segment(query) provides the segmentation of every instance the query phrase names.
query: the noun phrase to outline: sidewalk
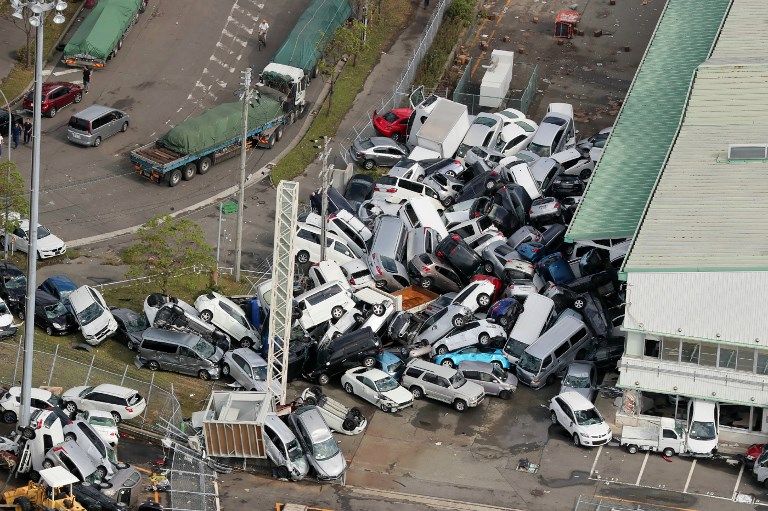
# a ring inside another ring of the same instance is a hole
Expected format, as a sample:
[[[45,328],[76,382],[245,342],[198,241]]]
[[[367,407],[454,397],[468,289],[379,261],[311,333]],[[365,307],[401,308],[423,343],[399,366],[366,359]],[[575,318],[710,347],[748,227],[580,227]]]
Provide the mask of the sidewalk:
[[[6,77],[16,63],[16,53],[18,49],[24,46],[26,37],[23,28],[23,23],[20,19],[16,25],[12,22],[9,14],[8,17],[0,17],[0,81]],[[34,39],[34,32],[30,35]]]

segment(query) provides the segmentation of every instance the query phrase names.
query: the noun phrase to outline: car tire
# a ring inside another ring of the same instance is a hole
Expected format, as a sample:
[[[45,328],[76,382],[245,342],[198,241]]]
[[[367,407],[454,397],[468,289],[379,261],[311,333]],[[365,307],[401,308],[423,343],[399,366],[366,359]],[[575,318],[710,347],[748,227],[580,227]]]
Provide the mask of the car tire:
[[[458,314],[453,317],[452,322],[453,326],[456,328],[460,327],[464,324],[465,320],[464,316]]]
[[[54,467],[54,463],[49,459],[44,459],[42,463],[43,468],[45,469],[52,468]]]
[[[64,435],[64,440],[67,441],[77,441],[77,437],[76,434],[69,432]]]
[[[420,281],[420,286],[424,289],[431,289],[433,283],[432,279],[427,277],[428,278],[422,278]]]
[[[363,168],[367,170],[371,170],[374,168],[375,164],[372,160],[365,160],[363,164]]]
[[[486,346],[490,345],[490,343],[491,339],[489,334],[487,333],[483,333],[478,336],[478,343],[482,346]]]
[[[160,369],[160,366],[158,362],[153,360],[151,360],[146,364],[148,369],[152,371],[156,371]]]
[[[350,418],[347,418],[343,420],[342,425],[342,429],[346,431],[353,431],[357,426],[358,425],[354,419]]]
[[[333,307],[331,311],[331,315],[332,319],[337,320],[341,318],[344,314],[345,312],[343,308],[343,307],[337,305]]]
[[[254,344],[252,339],[249,337],[245,337],[240,340],[240,347],[243,348],[250,348]]]
[[[509,400],[511,397],[511,392],[507,390],[504,390],[499,393],[499,398],[503,399],[504,400]]]
[[[70,416],[74,417],[78,410],[77,406],[74,402],[70,401],[69,401],[64,404],[64,409]]]
[[[228,364],[224,363],[221,367],[221,374],[224,376],[229,376],[230,374],[230,368]]]
[[[107,477],[108,473],[107,469],[103,466],[98,466],[95,473],[99,475],[99,479],[103,480]]]
[[[326,373],[322,373],[317,377],[317,381],[319,385],[323,386],[328,384],[330,380],[330,378]]]
[[[313,395],[311,396],[309,396],[303,400],[304,402],[304,404],[311,405],[316,405],[317,403],[317,398]]]
[[[99,147],[101,143],[101,137],[96,137],[96,139],[94,139],[93,146],[95,147]]]
[[[387,283],[384,281],[378,280],[374,282],[377,289],[386,289],[387,287]]]
[[[383,403],[382,402],[379,406],[380,410],[385,413],[389,413],[391,412],[391,408],[386,405]]]
[[[306,251],[302,250],[297,253],[296,258],[297,262],[300,264],[304,264],[308,263],[310,259],[310,254]],[[377,286],[378,288],[378,283]]]
[[[282,124],[276,131],[275,133],[275,137],[277,141],[280,141],[282,139],[283,135],[283,129]]]
[[[168,183],[169,187],[174,187],[178,185],[181,181],[181,172],[179,169],[175,169],[169,174],[168,179]]]
[[[485,274],[489,275],[493,275],[494,273],[494,268],[493,264],[489,262],[485,262],[483,265],[483,270]]]
[[[205,310],[201,311],[199,317],[204,321],[208,323],[212,321],[213,316],[212,311],[211,311],[207,309],[203,309]]]
[[[290,477],[290,473],[287,467],[283,466],[277,467],[275,476],[279,479],[283,479],[288,480]]]
[[[498,320],[499,325],[503,327],[504,328],[506,328],[508,324],[508,318],[505,316],[501,316]]]
[[[25,314],[23,310],[20,310],[17,315],[20,320],[24,320],[25,316]]]
[[[586,304],[586,301],[582,298],[578,298],[574,300],[573,304],[573,308],[577,310],[581,310],[585,308]]]
[[[551,424],[556,425],[558,424],[558,421],[556,413],[553,411],[551,411],[550,416],[550,418]]]
[[[572,438],[574,446],[578,448],[582,446],[581,443],[580,439],[578,435],[579,434],[574,433]]]
[[[354,393],[353,388],[351,384],[347,382],[347,383],[344,384],[344,390],[349,394],[353,395]]]
[[[2,413],[2,419],[3,423],[10,424],[16,423],[18,421],[18,417],[16,413],[11,410],[7,410]]]
[[[190,162],[185,165],[183,169],[182,176],[183,181],[189,181],[193,179],[197,172],[197,168],[194,162]]]
[[[447,208],[454,204],[454,200],[455,200],[453,196],[448,196],[450,197],[447,197],[442,201],[441,202],[444,207]]]
[[[386,311],[386,306],[382,303],[378,304],[373,304],[372,309],[373,314],[379,317],[385,316],[384,315]]]
[[[211,379],[211,377],[207,370],[200,370],[198,373],[198,378],[204,381],[207,381]]]
[[[631,444],[627,446],[627,452],[631,454],[636,454],[638,451],[639,450],[637,446],[633,444]]]
[[[80,103],[82,100],[82,93],[79,93],[75,95],[74,99],[74,103]]]
[[[490,303],[491,299],[490,295],[489,295],[485,293],[480,293],[477,297],[476,302],[477,300],[477,304],[481,307],[487,307]]]
[[[122,417],[118,412],[112,411],[111,414],[113,418],[117,425],[118,424],[122,422]]]
[[[498,369],[502,370],[504,369],[502,363],[497,360],[495,360],[491,362],[491,365],[498,368]]]
[[[419,399],[423,396],[423,392],[421,388],[417,386],[413,386],[409,389],[414,399],[415,400]]]
[[[121,127],[121,132],[125,133],[128,130],[129,124],[128,122],[124,122],[122,126]]]
[[[27,440],[33,440],[36,436],[36,432],[34,431],[36,430],[31,427],[28,426],[21,429],[21,437]],[[65,434],[65,438],[66,440],[66,436]]]
[[[51,108],[48,113],[48,117],[52,118],[56,116],[57,111],[56,107],[51,107]]]
[[[207,173],[212,165],[212,161],[210,157],[204,157],[198,161],[197,166],[197,170],[198,174],[202,175]]]
[[[13,505],[17,506],[20,511],[32,511],[38,507],[34,506],[29,498],[22,496],[18,496],[13,501]],[[30,479],[33,480],[35,479],[32,477],[32,472],[30,472]]]
[[[666,447],[662,452],[663,455],[667,457],[671,457],[675,455],[675,450],[670,447]]]
[[[45,331],[48,336],[52,336],[53,335],[53,331],[52,327],[48,326],[49,327],[46,327]]]
[[[455,410],[459,412],[463,412],[465,411],[467,407],[467,403],[460,399],[458,399],[454,401],[453,406]]]
[[[362,362],[363,366],[367,368],[371,368],[374,367],[376,361],[374,357],[368,356],[370,357],[365,357]]]
[[[496,181],[494,180],[490,180],[486,182],[485,186],[486,190],[492,190],[496,185]]]
[[[447,358],[442,361],[441,364],[443,366],[451,368],[455,368],[455,364],[454,363],[451,359]]]
[[[436,353],[439,355],[444,355],[449,352],[448,351],[447,347],[445,345],[441,345],[436,349]]]

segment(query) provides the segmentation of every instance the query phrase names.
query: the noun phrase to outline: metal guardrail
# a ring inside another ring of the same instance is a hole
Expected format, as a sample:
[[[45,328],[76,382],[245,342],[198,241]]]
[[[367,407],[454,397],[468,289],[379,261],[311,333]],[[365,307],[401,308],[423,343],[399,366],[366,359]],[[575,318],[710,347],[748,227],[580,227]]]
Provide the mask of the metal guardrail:
[[[453,101],[467,105],[470,115],[475,115],[487,109],[479,105],[480,95],[479,93],[480,85],[471,81],[472,58],[469,60],[452,96]],[[526,85],[519,96],[515,97],[511,93],[503,98],[494,98],[500,100],[501,105],[498,109],[511,108],[515,108],[527,114],[537,90],[539,78],[539,66],[537,63],[531,72]]]

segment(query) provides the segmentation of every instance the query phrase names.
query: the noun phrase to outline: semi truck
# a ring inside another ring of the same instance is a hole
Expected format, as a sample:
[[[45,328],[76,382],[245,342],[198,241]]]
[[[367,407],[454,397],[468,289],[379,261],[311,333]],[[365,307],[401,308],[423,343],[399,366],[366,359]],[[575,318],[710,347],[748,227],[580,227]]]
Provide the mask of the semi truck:
[[[75,33],[66,45],[63,52],[62,61],[67,65],[79,67],[90,67],[96,69],[104,68],[106,63],[114,57],[121,48],[126,34],[137,21],[140,13],[146,10],[147,0],[101,0],[92,9],[82,22]]]

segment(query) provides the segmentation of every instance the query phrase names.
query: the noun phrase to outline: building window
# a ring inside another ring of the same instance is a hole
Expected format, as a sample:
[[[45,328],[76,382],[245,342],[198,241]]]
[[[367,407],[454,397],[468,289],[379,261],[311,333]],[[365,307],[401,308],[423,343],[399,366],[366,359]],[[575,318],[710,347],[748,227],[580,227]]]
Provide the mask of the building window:
[[[736,349],[720,347],[719,354],[718,363],[718,367],[723,368],[732,369],[736,369]]]
[[[757,355],[757,359],[756,372],[757,374],[768,375],[768,352],[758,350]]]
[[[755,360],[755,350],[747,348],[738,348],[737,357],[737,364],[736,369],[740,371],[754,372]]]
[[[703,366],[716,367],[717,365],[717,357],[718,345],[710,343],[702,342],[700,347],[699,364]]]
[[[680,341],[673,339],[663,339],[662,346],[662,360],[678,362],[679,361],[680,347]]]
[[[682,341],[681,357],[680,361],[684,363],[699,364],[699,354],[700,348],[699,343],[694,342]]]
[[[735,428],[750,430],[751,421],[751,407],[747,406],[727,404],[720,404],[720,425]]]
[[[649,357],[655,358],[659,359],[660,346],[661,342],[657,339],[652,339],[649,338],[645,339],[644,352],[644,356]]]

